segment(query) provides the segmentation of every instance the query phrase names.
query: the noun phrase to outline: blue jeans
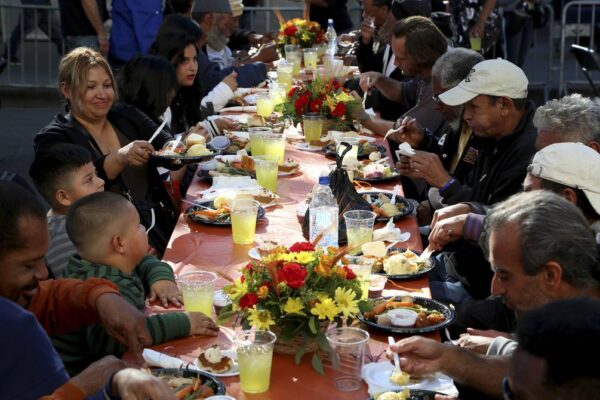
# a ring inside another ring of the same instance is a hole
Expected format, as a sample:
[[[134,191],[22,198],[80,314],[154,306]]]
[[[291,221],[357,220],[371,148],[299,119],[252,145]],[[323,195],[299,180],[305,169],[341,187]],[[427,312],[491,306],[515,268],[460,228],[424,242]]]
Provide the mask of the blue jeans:
[[[100,47],[99,42],[97,36],[67,36],[65,39],[65,51],[68,52],[78,47],[88,47],[93,49],[99,51]]]
[[[447,304],[453,304],[458,305],[468,300],[472,300],[471,296],[464,287],[461,282],[450,275],[446,264],[449,262],[447,253],[442,252],[433,258],[436,267],[429,273],[430,287],[432,298]]]

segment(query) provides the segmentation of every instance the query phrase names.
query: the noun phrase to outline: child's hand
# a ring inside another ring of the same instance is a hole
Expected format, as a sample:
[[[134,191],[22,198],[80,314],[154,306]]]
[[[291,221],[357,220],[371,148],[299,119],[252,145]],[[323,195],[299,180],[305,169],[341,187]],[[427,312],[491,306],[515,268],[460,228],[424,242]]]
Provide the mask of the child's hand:
[[[170,301],[174,306],[180,307],[183,303],[183,297],[177,286],[175,282],[168,280],[161,280],[154,283],[150,288],[150,292],[149,303],[155,300],[158,298],[163,306],[164,308],[168,307]]]
[[[189,319],[191,327],[190,328],[190,335],[196,335],[215,336],[219,333],[219,328],[209,316],[208,318],[205,314],[198,312],[188,312],[187,315]]]

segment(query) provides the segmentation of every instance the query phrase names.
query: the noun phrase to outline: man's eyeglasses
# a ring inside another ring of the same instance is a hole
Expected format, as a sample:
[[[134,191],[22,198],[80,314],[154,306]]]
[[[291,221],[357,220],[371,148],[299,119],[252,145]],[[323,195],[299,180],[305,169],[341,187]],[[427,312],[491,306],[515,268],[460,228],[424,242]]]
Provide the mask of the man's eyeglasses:
[[[509,384],[508,376],[504,376],[502,383],[503,396],[504,400],[514,400],[516,399]]]

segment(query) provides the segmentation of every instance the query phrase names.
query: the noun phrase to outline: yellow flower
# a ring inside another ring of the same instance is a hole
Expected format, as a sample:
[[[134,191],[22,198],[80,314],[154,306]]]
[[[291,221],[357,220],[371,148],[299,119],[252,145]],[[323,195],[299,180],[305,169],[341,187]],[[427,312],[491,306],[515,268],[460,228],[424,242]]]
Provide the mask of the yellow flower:
[[[306,315],[302,310],[304,309],[304,305],[301,299],[299,298],[290,298],[292,297],[288,298],[286,303],[283,308],[284,312],[288,314],[293,314]]]
[[[305,251],[296,253],[293,254],[294,258],[294,262],[295,261],[300,264],[308,264],[314,261],[315,260],[315,256],[313,252]]]
[[[315,305],[311,310],[311,314],[318,316],[318,320],[330,319],[328,320],[333,320],[340,310],[332,299],[328,298],[322,300]]]
[[[257,310],[255,306],[249,310],[249,315],[248,320],[251,325],[256,328],[262,330],[270,330],[270,326],[275,324],[268,310]]]
[[[356,293],[351,289],[345,289],[338,287],[335,291],[335,299],[338,306],[342,314],[346,317],[353,316],[357,314],[359,310],[356,298]]]
[[[240,297],[247,293],[247,284],[241,282],[241,279],[236,279],[232,285],[225,286],[224,289],[225,293],[229,295],[230,298],[235,299]]]
[[[266,285],[262,285],[257,291],[257,296],[261,299],[262,299],[266,298],[269,293],[269,287]]]
[[[336,94],[336,96],[335,97],[338,102],[349,102],[355,99],[354,98],[354,97],[348,93],[341,91],[340,93]]]

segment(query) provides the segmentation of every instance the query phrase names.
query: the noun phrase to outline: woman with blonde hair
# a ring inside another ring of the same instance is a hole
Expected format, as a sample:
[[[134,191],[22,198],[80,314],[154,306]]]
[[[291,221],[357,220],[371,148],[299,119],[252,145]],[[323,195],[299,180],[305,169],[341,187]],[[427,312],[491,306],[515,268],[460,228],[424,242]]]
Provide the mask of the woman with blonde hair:
[[[73,50],[62,58],[59,68],[59,89],[66,101],[67,114],[57,114],[52,122],[41,130],[34,139],[34,148],[36,153],[41,152],[57,143],[71,143],[83,146],[91,152],[99,176],[106,181],[105,189],[122,194],[132,201],[140,213],[141,223],[148,227],[152,224],[153,213],[157,224],[149,233],[150,244],[162,255],[176,222],[178,213],[162,182],[157,170],[150,157],[155,147],[160,148],[173,137],[166,131],[162,131],[152,143],[147,142],[158,126],[154,121],[133,106],[117,102],[118,97],[115,79],[107,62],[101,54],[89,48],[81,47]]]

